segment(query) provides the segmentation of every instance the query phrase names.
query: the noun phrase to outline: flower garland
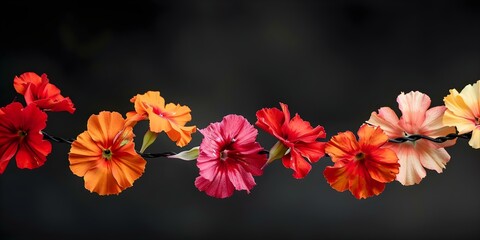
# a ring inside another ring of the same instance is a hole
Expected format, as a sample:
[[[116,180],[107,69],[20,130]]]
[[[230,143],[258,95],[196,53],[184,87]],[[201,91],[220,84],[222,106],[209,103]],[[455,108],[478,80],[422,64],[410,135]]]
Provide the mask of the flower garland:
[[[191,111],[188,106],[166,102],[157,90],[135,95],[130,101],[135,109],[123,115],[117,112],[102,111],[89,117],[86,130],[74,139],[65,139],[52,136],[45,132],[47,113],[64,111],[74,114],[75,108],[70,98],[62,96],[60,90],[50,82],[46,74],[38,75],[30,71],[15,77],[13,83],[15,91],[24,96],[25,104],[15,101],[0,109],[0,175],[4,172],[11,159],[15,158],[18,167],[22,169],[33,169],[43,166],[52,150],[51,141],[71,144],[68,159],[72,173],[84,179],[85,188],[100,195],[118,194],[130,187],[145,172],[146,158],[162,157],[185,160],[195,160],[200,173],[194,182],[198,190],[216,198],[226,198],[232,196],[235,190],[249,193],[256,184],[254,177],[262,176],[264,168],[280,158],[285,168],[292,169],[294,179],[301,179],[307,176],[312,169],[312,165],[326,155],[330,156],[333,166],[327,166],[323,173],[325,178],[332,188],[340,192],[349,190],[355,198],[362,199],[378,195],[384,191],[386,184],[396,180],[405,186],[419,184],[426,175],[426,169],[442,173],[451,158],[445,148],[455,145],[458,138],[470,139],[468,143],[474,149],[480,149],[480,80],[467,86],[460,92],[453,88],[443,100],[445,105],[430,108],[431,100],[426,94],[416,91],[401,94],[396,98],[401,114],[400,118],[390,107],[383,107],[373,112],[368,120],[362,124],[357,132],[358,138],[350,131],[340,132],[327,141],[324,126],[313,126],[296,114],[292,118],[287,104],[280,103],[280,108],[263,108],[256,112],[257,120],[253,126],[244,116],[232,114],[223,117],[221,121],[212,123],[199,131],[203,137],[200,145],[179,153],[170,152],[160,153],[145,153],[146,149],[155,142],[158,135],[163,132],[179,147],[185,147],[192,139],[192,134],[196,133],[198,127],[186,125],[192,120]],[[149,121],[149,126],[139,151],[135,147],[133,129],[139,121]],[[273,136],[278,141],[268,152],[257,142],[258,128]]]

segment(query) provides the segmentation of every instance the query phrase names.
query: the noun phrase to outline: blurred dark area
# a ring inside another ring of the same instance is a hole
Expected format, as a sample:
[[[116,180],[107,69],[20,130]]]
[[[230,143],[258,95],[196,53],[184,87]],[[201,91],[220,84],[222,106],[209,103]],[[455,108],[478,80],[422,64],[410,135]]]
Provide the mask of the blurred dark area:
[[[340,131],[355,131],[378,107],[389,106],[398,111],[396,96],[416,89],[429,95],[433,106],[440,106],[451,88],[459,89],[480,79],[480,3],[476,1],[386,1],[359,0],[321,1],[158,1],[137,0],[103,4],[99,1],[47,3],[43,1],[1,1],[0,6],[0,107],[21,98],[13,89],[13,77],[29,71],[48,74],[50,81],[72,99],[77,109],[75,114],[49,113],[46,131],[55,136],[73,138],[85,130],[88,117],[103,110],[125,113],[134,109],[130,97],[151,90],[160,91],[166,101],[189,106],[192,110],[192,124],[202,128],[230,113],[244,115],[253,125],[256,111],[265,107],[279,107],[279,102],[287,103],[292,113],[298,113],[312,124],[325,126],[328,139]],[[237,192],[230,198],[222,200],[209,197],[195,188],[194,181],[199,173],[195,163],[163,158],[149,159],[143,176],[118,196],[101,197],[84,189],[83,180],[70,172],[68,160],[69,144],[55,143],[45,165],[35,170],[20,170],[13,159],[0,177],[0,239],[98,239],[108,237],[151,239],[177,238],[188,239],[210,238],[287,239],[353,238],[370,239],[442,238],[475,239],[480,235],[480,189],[480,154],[461,138],[456,145],[447,149],[452,158],[442,174],[427,170],[427,177],[418,185],[405,187],[396,182],[388,184],[382,195],[358,201],[349,192],[339,193],[332,189],[323,177],[323,169],[333,163],[326,157],[314,164],[312,172],[303,180],[293,179],[291,170],[285,169],[279,160],[268,166],[251,193]],[[153,152],[182,151],[163,134],[147,151]],[[268,150],[275,142],[272,136],[260,130],[258,141]],[[141,122],[135,130],[137,147],[141,144],[146,125]],[[187,148],[198,146],[203,136],[197,132]]]

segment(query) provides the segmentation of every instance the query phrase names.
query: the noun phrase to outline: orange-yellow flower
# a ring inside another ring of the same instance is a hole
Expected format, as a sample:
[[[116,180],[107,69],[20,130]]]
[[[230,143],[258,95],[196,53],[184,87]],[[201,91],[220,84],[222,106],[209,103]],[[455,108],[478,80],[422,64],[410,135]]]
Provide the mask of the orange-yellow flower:
[[[375,195],[379,195],[384,189],[386,183],[394,181],[400,166],[398,159],[394,151],[383,147],[388,140],[388,137],[381,128],[363,124],[358,131],[359,142],[353,133],[349,131],[337,134],[326,144],[325,151],[332,159],[334,166],[328,166],[324,171],[324,175],[330,185],[340,193],[348,189],[357,199],[366,198]]]
[[[87,131],[80,134],[72,144],[69,155],[70,167],[71,171],[76,175],[84,178],[85,184],[85,188],[101,195],[118,194],[125,189],[132,186],[134,181],[143,174],[146,162],[141,156],[136,153],[134,147],[132,127],[125,127],[125,121],[120,113],[103,111],[96,115],[92,115],[88,120],[87,127]]]
[[[196,131],[196,126],[185,126],[185,124],[191,120],[190,108],[187,106],[182,106],[178,104],[169,103],[165,105],[165,101],[163,97],[161,97],[159,91],[149,91],[142,95],[138,94],[130,100],[134,104],[135,110],[127,113],[127,121],[126,125],[131,126],[135,125],[139,121],[149,119],[149,129],[151,132],[160,133],[164,131],[172,141],[175,141],[178,146],[182,147],[188,144],[192,139],[191,134]]]
[[[480,80],[473,85],[469,84],[459,93],[456,89],[451,89],[449,95],[444,98],[445,106],[447,107],[443,119],[443,124],[449,126],[455,126],[460,134],[468,133],[472,131],[472,136],[469,142],[470,146],[476,149],[480,148]]]

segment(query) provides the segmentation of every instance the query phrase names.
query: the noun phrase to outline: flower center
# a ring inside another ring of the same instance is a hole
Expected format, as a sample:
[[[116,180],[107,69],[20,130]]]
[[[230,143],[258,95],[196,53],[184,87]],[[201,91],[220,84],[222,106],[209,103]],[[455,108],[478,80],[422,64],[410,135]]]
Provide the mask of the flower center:
[[[22,130],[19,130],[17,133],[20,138],[22,138],[26,136],[27,136],[27,132]]]
[[[110,160],[113,154],[110,149],[105,149],[104,151],[103,149],[102,156],[102,157],[106,159],[106,160]]]
[[[229,150],[223,150],[220,154],[220,159],[224,161],[228,158],[228,154]]]
[[[360,152],[356,154],[355,157],[356,160],[359,161],[363,160],[365,158],[365,154],[362,152]]]

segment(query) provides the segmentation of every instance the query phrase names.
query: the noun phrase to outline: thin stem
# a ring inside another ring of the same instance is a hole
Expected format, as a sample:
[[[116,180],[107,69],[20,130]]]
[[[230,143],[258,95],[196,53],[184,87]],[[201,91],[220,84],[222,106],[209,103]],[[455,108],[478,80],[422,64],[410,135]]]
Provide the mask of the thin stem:
[[[403,143],[409,141],[414,142],[418,140],[423,139],[431,141],[437,143],[442,143],[446,141],[455,139],[456,138],[470,139],[472,136],[472,132],[467,133],[463,134],[452,133],[445,136],[434,138],[428,136],[417,134],[403,137],[399,137],[394,139],[389,139],[389,142],[396,143]],[[141,153],[137,151],[138,154],[145,158],[154,158],[167,157],[178,154],[174,152],[152,153]],[[75,139],[67,139],[59,137],[52,136],[47,133],[43,131],[42,132],[46,139],[56,142],[61,143],[65,143],[72,144]],[[263,150],[258,153],[261,154],[269,154],[269,150]]]
[[[409,141],[414,142],[421,139],[425,139],[436,143],[442,143],[457,138],[470,139],[472,135],[472,131],[468,133],[462,134],[452,133],[445,136],[434,138],[428,136],[417,134],[393,139],[389,139],[389,142],[396,143],[401,143]]]

